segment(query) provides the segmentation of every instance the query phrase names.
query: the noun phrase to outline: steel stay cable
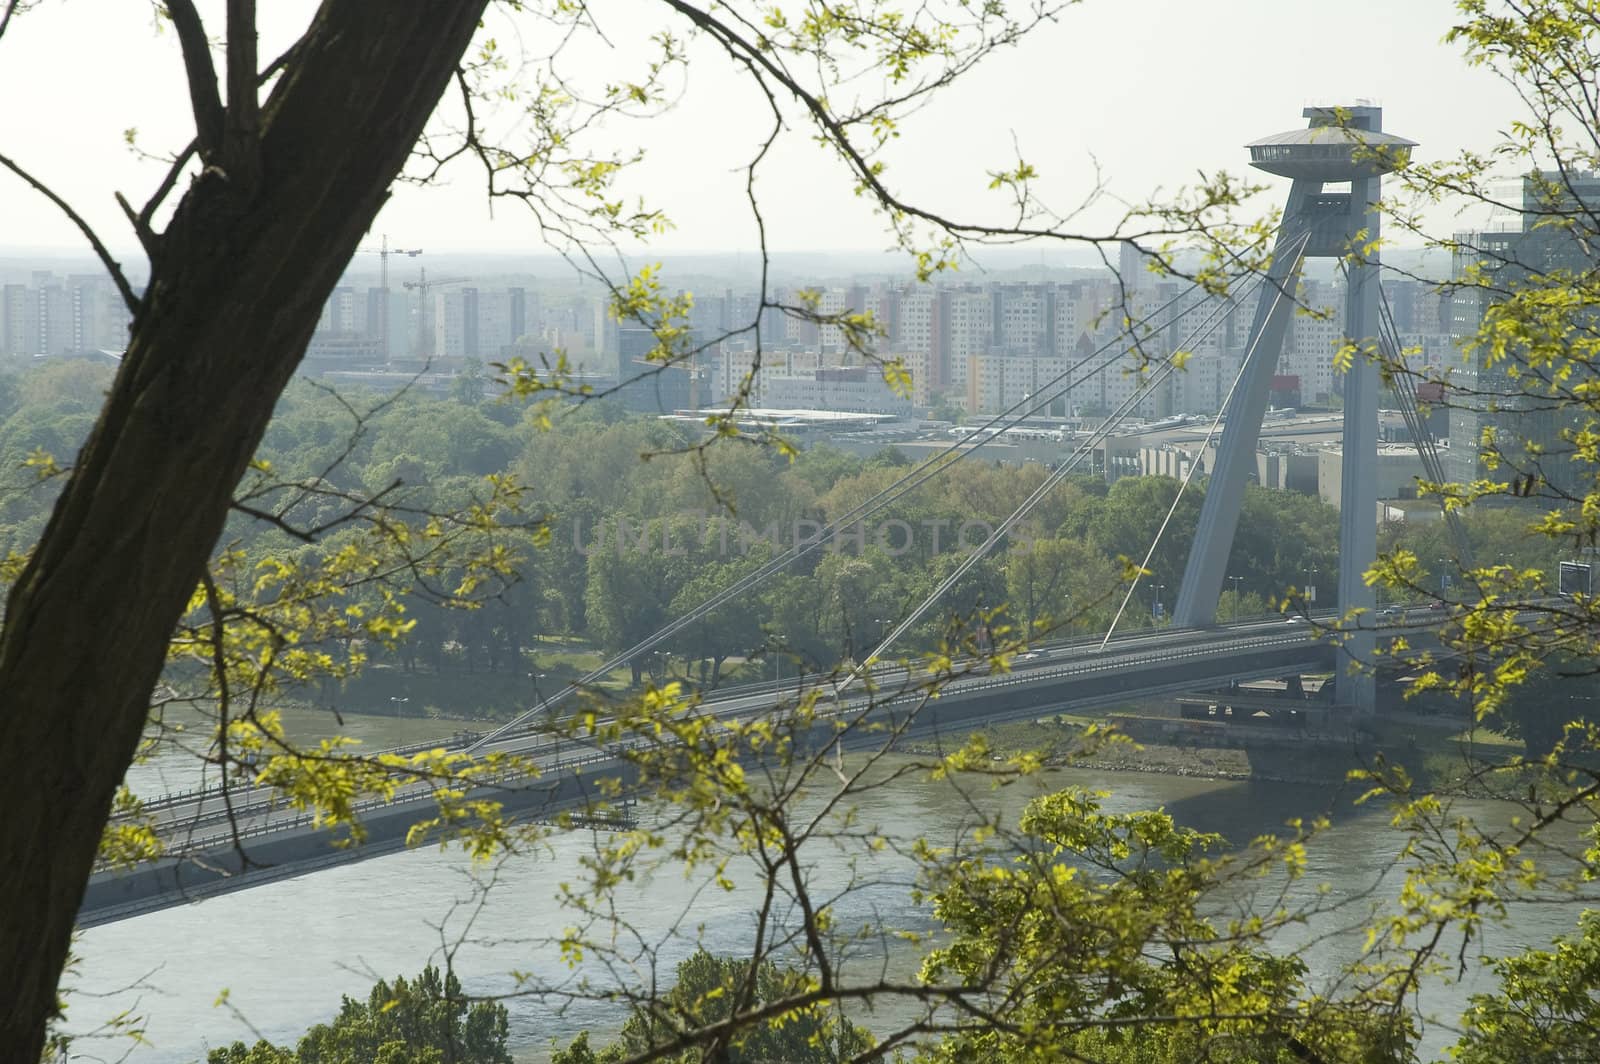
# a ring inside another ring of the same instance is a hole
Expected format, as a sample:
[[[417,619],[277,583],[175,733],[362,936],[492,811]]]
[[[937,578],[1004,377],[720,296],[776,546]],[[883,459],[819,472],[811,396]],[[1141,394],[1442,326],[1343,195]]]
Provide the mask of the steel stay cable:
[[[513,731],[577,691],[589,687],[615,669],[651,649],[765,579],[827,543],[841,531],[886,506],[956,464],[995,438],[994,434],[970,446],[968,441],[1009,419],[1019,423],[1053,401],[1056,395],[1107,369],[1121,356],[1121,351],[1086,371],[1085,366],[1120,344],[1134,327],[1152,326],[1152,331],[1165,330],[1206,305],[1203,300],[1184,308],[1156,327],[1151,324],[1157,317],[1201,287],[1194,283],[1060,374],[1036,392],[995,415],[963,439],[955,441],[944,450],[841,517],[834,519],[804,543],[799,543],[661,628],[642,642],[618,654],[463,749],[469,754]],[[1067,380],[1081,370],[1085,372],[1081,379]]]
[[[1415,385],[1409,374],[1403,371],[1390,376],[1393,389],[1400,400],[1402,416],[1406,421],[1429,475],[1439,481],[1443,479],[1442,462],[1431,434],[1423,431]],[[1388,349],[1388,357],[1397,361],[1403,357],[1403,349],[1386,293],[1384,292],[1381,305],[1381,331],[1380,340]]]
[[[1417,390],[1410,374],[1402,367],[1390,376],[1392,388],[1400,404],[1402,416],[1410,432],[1426,474],[1438,485],[1446,482],[1442,459],[1431,432],[1422,421]],[[1403,348],[1389,298],[1379,282],[1380,342],[1388,348],[1387,356],[1397,364],[1403,362]],[[1440,503],[1443,518],[1456,548],[1458,564],[1465,568],[1471,568],[1473,553],[1470,540],[1459,513],[1447,505],[1447,500],[1441,496]],[[1348,276],[1348,269],[1341,263],[1340,268]]]
[[[1170,354],[1162,362],[1161,368],[1123,401],[1066,462],[1057,467],[995,530],[993,534],[964,559],[919,605],[888,634],[862,663],[856,665],[836,689],[835,697],[841,695],[859,679],[870,664],[878,659],[1013,528],[1092,451],[1095,443],[1104,438],[1130,414],[1152,389],[1164,381],[1178,367]],[[1233,306],[1213,308],[1207,315],[1214,320],[1204,322],[1179,345],[1179,350],[1186,349],[1195,339],[1204,339],[1233,311]],[[1263,283],[1257,279],[1255,287]]]
[[[1442,478],[1442,465],[1430,434],[1419,434],[1420,414],[1416,408],[1417,396],[1414,382],[1408,373],[1400,372],[1391,375],[1391,386],[1402,403],[1402,415],[1411,430],[1421,458],[1431,476]],[[1380,284],[1380,343],[1387,347],[1387,356],[1398,362],[1403,358],[1403,349],[1390,303]]]
[[[1111,639],[1144,574],[1148,572],[1150,562],[1200,464],[1197,460],[1191,463],[1168,510],[1155,535],[1100,645],[1102,651]],[[1239,384],[1243,381],[1254,360],[1261,337],[1258,335],[1241,360],[1241,365],[1201,444],[1201,454],[1210,443],[1222,422]],[[1303,259],[1310,236],[1307,232],[1292,251],[1295,259]],[[1272,310],[1286,294],[1280,285],[1272,295]]]

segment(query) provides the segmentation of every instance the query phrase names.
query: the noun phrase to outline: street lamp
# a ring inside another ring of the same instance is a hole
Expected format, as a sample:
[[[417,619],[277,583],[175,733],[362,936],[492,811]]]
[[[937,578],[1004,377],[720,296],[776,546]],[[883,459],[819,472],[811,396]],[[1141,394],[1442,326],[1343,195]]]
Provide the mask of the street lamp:
[[[1239,612],[1239,599],[1240,595],[1239,586],[1244,577],[1236,576],[1229,576],[1228,578],[1231,583],[1234,597],[1233,602],[1232,621],[1237,624]]]
[[[536,671],[530,671],[527,675],[531,682],[535,708],[546,701],[541,692],[541,681],[546,678],[547,673]],[[554,707],[547,707],[547,716],[553,715]]]
[[[1153,616],[1158,620],[1164,616],[1164,608],[1162,604],[1162,593],[1166,587],[1163,583],[1156,586],[1155,599],[1155,608]]]
[[[390,701],[394,709],[396,718],[400,717],[402,712],[401,707],[410,701],[408,697],[403,697],[391,696]]]
[[[1319,572],[1318,567],[1312,566],[1309,570],[1308,576],[1309,578],[1308,583],[1305,589],[1305,598],[1308,614],[1311,608],[1316,603],[1317,597],[1316,578]]]

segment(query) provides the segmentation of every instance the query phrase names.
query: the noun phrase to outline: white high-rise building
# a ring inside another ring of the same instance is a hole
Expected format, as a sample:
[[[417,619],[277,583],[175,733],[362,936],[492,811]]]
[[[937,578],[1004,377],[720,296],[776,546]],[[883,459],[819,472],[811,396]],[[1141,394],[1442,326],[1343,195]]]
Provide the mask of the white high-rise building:
[[[1304,284],[1303,298],[1305,305],[1292,318],[1277,369],[1277,374],[1299,377],[1302,403],[1325,403],[1335,390],[1334,357],[1343,340],[1343,285],[1330,285],[1309,281]]]
[[[1130,292],[1142,290],[1150,286],[1153,277],[1148,268],[1149,261],[1145,252],[1133,241],[1122,241],[1119,245],[1118,264],[1117,269],[1123,287]]]
[[[945,303],[944,312],[948,328],[945,347],[948,360],[950,390],[957,395],[966,394],[969,363],[973,356],[989,354],[992,346],[993,325],[992,320],[993,305],[989,292],[976,288],[941,292]]]
[[[56,355],[78,351],[76,334],[82,331],[74,325],[72,297],[67,287],[49,272],[35,272],[32,290],[36,308],[35,318],[37,333],[32,354],[41,355]]]
[[[970,411],[981,414],[997,413],[1031,400],[1042,408],[1029,413],[1049,414],[1051,406],[1065,401],[1057,381],[1070,370],[1071,359],[1048,357],[1031,358],[1000,354],[976,355],[970,361],[968,372],[967,406]]]
[[[1173,413],[1214,415],[1221,407],[1239,367],[1239,361],[1224,354],[1219,350],[1203,350],[1192,355],[1184,369],[1173,376]]]
[[[29,289],[23,284],[9,284],[0,289],[0,355],[20,357],[34,353],[30,349],[31,337],[36,330],[32,319],[37,310],[29,299]]]
[[[490,360],[498,359],[503,348],[512,345],[527,332],[527,302],[525,290],[521,288],[481,290],[477,297],[477,351],[470,356]]]
[[[838,325],[824,324],[818,327],[818,343],[823,353],[830,356],[834,365],[844,362],[848,353],[848,347],[843,330]],[[821,291],[817,309],[819,314],[827,316],[838,316],[855,309],[849,305],[849,293],[845,288],[831,287]]]
[[[999,351],[1007,354],[1031,357],[1049,353],[1048,334],[1053,323],[1051,319],[1052,292],[1050,286],[1027,284],[1008,284],[994,286],[994,340]]]
[[[1070,357],[1077,353],[1081,340],[1087,332],[1092,313],[1084,303],[1081,285],[1065,285],[1056,290],[1052,311],[1053,319],[1053,354],[1058,357]]]
[[[62,279],[47,271],[34,271],[29,284],[9,284],[0,293],[0,355],[38,357],[104,350],[121,351],[127,347],[131,315],[119,291],[107,276],[100,274],[72,274]]]
[[[493,289],[465,287],[433,292],[433,353],[436,357],[493,360],[500,358],[503,349],[513,344],[527,333],[526,292],[523,288]]]
[[[924,286],[901,292],[898,303],[898,318],[892,339],[892,346],[898,351],[914,351],[932,357],[938,295],[931,289]],[[942,384],[940,380],[929,382],[930,386]]]
[[[432,319],[433,341],[431,354],[435,357],[446,358],[457,358],[465,356],[467,344],[467,304],[469,290],[475,299],[476,291],[457,288],[439,290],[432,293]]]

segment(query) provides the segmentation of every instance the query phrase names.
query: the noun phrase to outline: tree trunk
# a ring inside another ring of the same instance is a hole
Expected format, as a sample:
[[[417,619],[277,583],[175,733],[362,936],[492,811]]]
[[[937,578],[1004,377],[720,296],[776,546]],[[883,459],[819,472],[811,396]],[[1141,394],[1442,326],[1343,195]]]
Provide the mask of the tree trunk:
[[[135,751],[171,635],[227,517],[233,491],[316,324],[322,305],[368,227],[471,39],[487,0],[327,0],[262,108],[258,181],[210,166],[189,186],[151,263],[151,278],[115,383],[30,561],[10,594],[0,644],[0,809],[0,1036],[0,1061],[38,1060],[76,915],[114,794]]]

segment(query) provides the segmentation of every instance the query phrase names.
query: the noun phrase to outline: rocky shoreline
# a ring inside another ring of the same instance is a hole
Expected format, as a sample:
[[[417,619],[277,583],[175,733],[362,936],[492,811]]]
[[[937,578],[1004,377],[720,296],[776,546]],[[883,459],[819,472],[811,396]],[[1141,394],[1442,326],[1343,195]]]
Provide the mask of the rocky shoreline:
[[[1366,760],[1353,744],[1324,742],[1275,742],[1258,745],[1217,746],[1195,743],[1166,743],[1146,738],[1110,746],[1089,757],[1074,756],[1080,745],[1080,729],[1070,724],[1055,724],[1035,721],[989,727],[980,732],[996,755],[1010,755],[1029,751],[1040,752],[1048,766],[1120,772],[1138,772],[1201,779],[1316,785],[1344,784],[1351,770],[1366,767]],[[918,754],[939,754],[941,750],[931,744],[913,744],[907,749]]]

